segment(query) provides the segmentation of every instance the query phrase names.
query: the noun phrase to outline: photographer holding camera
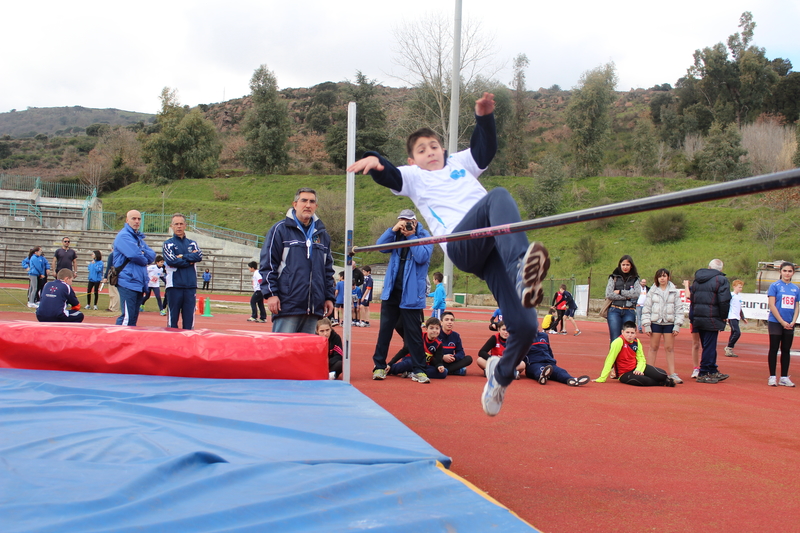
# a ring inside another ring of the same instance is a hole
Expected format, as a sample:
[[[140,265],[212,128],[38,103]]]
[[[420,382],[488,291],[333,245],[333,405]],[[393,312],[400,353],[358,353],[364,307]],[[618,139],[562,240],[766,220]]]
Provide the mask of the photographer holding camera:
[[[421,383],[429,383],[429,378],[425,372],[426,362],[421,331],[421,311],[426,307],[427,285],[427,273],[434,245],[421,245],[384,251],[384,253],[392,253],[387,267],[381,298],[380,328],[373,358],[374,363],[373,380],[384,380],[387,374],[386,358],[395,326],[402,325],[405,344],[409,351],[413,361],[412,380]],[[385,231],[377,240],[377,244],[381,244],[430,237],[429,233],[419,224],[413,211],[405,208],[399,214],[397,223]]]

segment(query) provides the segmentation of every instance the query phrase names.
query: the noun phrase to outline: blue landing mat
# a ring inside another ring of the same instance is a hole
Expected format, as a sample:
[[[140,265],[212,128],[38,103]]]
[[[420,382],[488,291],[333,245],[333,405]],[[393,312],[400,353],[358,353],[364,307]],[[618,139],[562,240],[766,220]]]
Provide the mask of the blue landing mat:
[[[449,460],[376,404],[347,383],[328,381],[227,380],[0,369],[0,530],[4,532],[259,532],[356,531],[437,532],[536,531],[505,509],[494,504],[436,466],[437,461],[449,466]]]

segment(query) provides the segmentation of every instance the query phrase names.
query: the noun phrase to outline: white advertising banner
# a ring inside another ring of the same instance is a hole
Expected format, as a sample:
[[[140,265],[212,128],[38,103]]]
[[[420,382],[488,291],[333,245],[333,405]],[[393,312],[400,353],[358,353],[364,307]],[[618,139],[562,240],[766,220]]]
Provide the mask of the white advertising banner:
[[[573,297],[577,306],[577,309],[575,313],[576,316],[588,316],[589,294],[589,285],[575,285],[575,293]]]
[[[751,320],[768,320],[769,314],[768,299],[766,294],[740,293],[739,295],[742,301],[742,310],[746,319]],[[686,304],[685,310],[688,315],[689,303],[686,299],[685,295],[685,291],[681,288],[680,293],[681,298]]]

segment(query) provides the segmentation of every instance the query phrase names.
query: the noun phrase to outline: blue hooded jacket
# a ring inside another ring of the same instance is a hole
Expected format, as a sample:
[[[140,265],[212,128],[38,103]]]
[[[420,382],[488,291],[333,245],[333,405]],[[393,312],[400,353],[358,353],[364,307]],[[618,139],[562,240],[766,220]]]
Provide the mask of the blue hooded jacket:
[[[295,220],[294,209],[290,207],[285,218],[272,226],[266,237],[260,256],[260,272],[262,279],[261,289],[265,299],[274,296],[279,296],[281,309],[277,316],[315,315],[321,317],[324,313],[324,305],[327,300],[334,301],[334,274],[332,254],[330,248],[331,241],[324,224],[315,214],[313,218],[315,228],[310,240],[311,248],[307,246],[306,236]]]
[[[33,275],[37,276],[46,275],[46,271],[50,270],[50,265],[46,258],[42,255],[37,255],[35,254],[30,257],[29,262],[29,275]]]
[[[145,236],[140,232],[134,230],[127,222],[117,235],[114,242],[113,263],[118,272],[118,286],[134,291],[147,292],[148,287],[147,265],[153,262],[156,254],[145,242]],[[120,268],[127,258],[129,262],[121,271]]]
[[[422,309],[426,308],[427,284],[427,273],[433,248],[433,244],[409,247],[402,283],[403,290],[400,305],[401,309]],[[383,250],[382,253],[392,253],[387,267],[381,299],[388,300],[393,290],[399,268],[401,248],[390,250]],[[402,240],[416,240],[421,238],[430,237],[430,233],[418,222],[415,234],[406,238],[402,233],[393,231],[392,227],[388,228],[378,239],[376,244],[383,244],[396,242]]]

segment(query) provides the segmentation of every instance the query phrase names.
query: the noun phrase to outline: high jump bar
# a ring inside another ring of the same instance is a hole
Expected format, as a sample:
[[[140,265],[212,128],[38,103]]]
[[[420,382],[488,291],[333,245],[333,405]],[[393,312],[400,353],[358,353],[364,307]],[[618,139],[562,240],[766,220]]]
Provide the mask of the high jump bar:
[[[752,194],[771,191],[800,185],[800,168],[775,173],[747,178],[649,197],[600,206],[577,211],[508,224],[413,240],[405,240],[387,244],[353,247],[348,255],[362,252],[379,251],[414,246],[483,238],[533,230],[643,212]]]

